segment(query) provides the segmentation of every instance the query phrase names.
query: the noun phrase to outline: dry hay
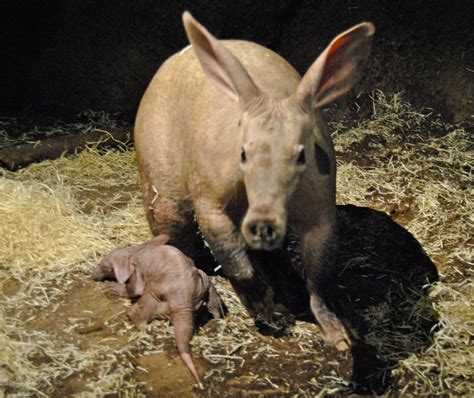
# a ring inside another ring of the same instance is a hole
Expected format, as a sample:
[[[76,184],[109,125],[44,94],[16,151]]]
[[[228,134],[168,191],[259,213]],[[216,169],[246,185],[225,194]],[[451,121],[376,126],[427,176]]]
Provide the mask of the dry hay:
[[[50,123],[44,122],[48,126],[36,125],[27,125],[20,123],[16,117],[0,117],[0,148],[29,143],[35,144],[42,140],[54,137],[64,136],[72,134],[85,134],[89,132],[94,131],[98,133],[103,132],[109,132],[125,125],[117,119],[115,114],[111,114],[101,111],[95,111],[88,109],[76,115],[74,122],[67,122],[55,120],[53,127]]]
[[[443,394],[465,396],[472,396],[474,392],[474,351],[472,347],[472,340],[474,333],[474,319],[472,307],[474,300],[473,277],[473,252],[472,229],[474,213],[472,175],[474,145],[471,134],[458,126],[444,125],[431,114],[416,111],[398,95],[388,98],[381,92],[375,92],[373,100],[374,108],[373,117],[356,128],[343,132],[343,126],[336,126],[335,148],[338,153],[338,202],[359,204],[387,212],[414,235],[437,266],[443,281],[435,284],[430,292],[434,308],[439,314],[439,324],[433,336],[433,344],[420,356],[413,356],[403,360],[395,371],[401,393],[422,396]],[[388,345],[403,346],[403,341],[412,338],[409,334],[394,336],[374,336],[383,347]]]
[[[174,330],[163,321],[152,322],[145,332],[137,332],[123,315],[131,302],[118,298],[108,299],[114,309],[98,327],[87,314],[55,318],[101,257],[113,248],[140,242],[149,237],[138,189],[134,152],[125,148],[102,152],[93,146],[78,155],[37,164],[15,173],[3,171],[0,182],[0,285],[2,289],[0,320],[0,395],[60,396],[73,393],[78,396],[145,396],[147,387],[137,372],[147,373],[139,358],[172,351]],[[370,207],[389,213],[416,237],[436,264],[443,278],[430,289],[430,303],[438,313],[439,323],[432,331],[432,344],[421,352],[400,355],[393,370],[394,380],[386,395],[421,396],[473,396],[474,351],[472,347],[473,326],[472,245],[472,140],[462,127],[445,125],[425,111],[415,111],[397,95],[387,98],[377,91],[373,97],[374,117],[353,128],[333,123],[335,144],[338,155],[338,202]],[[240,395],[244,387],[249,395],[271,396],[280,395],[321,396],[345,391],[348,376],[338,364],[348,359],[323,346],[317,327],[298,321],[290,336],[277,339],[259,336],[228,283],[219,277],[213,277],[230,310],[228,318],[207,325],[198,331],[192,342],[195,358],[200,363],[205,359],[204,391],[192,390],[197,396]],[[374,308],[366,316],[381,322],[375,334],[366,337],[384,356],[399,355],[389,347],[415,345],[417,336],[408,333],[384,335],[384,308]],[[109,329],[110,337],[94,337],[101,326]],[[332,360],[323,363],[317,361],[327,349]],[[299,385],[297,376],[306,372],[319,377],[307,376]],[[414,304],[414,317],[423,315]],[[45,327],[47,322],[57,322],[57,327]],[[57,385],[66,385],[69,390],[61,390]]]

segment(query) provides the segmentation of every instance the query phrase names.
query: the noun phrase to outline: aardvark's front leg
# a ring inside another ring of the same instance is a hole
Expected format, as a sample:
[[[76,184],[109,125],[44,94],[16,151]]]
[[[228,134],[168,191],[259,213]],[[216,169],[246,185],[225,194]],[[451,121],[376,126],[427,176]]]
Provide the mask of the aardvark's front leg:
[[[337,270],[335,269],[337,252],[337,232],[336,227],[329,224],[314,227],[300,236],[303,258],[303,262],[305,267],[307,288],[310,296],[310,307],[324,334],[325,340],[334,345],[339,350],[345,350],[349,348],[351,343],[348,331],[334,311],[334,301],[335,295]]]
[[[275,310],[272,289],[256,270],[247,252],[245,243],[238,229],[217,203],[202,200],[195,204],[195,210],[199,227],[217,260],[222,267],[225,275],[230,281],[239,297],[251,316],[255,318],[256,324],[275,332],[282,332],[294,319],[284,307],[278,304],[278,314]]]

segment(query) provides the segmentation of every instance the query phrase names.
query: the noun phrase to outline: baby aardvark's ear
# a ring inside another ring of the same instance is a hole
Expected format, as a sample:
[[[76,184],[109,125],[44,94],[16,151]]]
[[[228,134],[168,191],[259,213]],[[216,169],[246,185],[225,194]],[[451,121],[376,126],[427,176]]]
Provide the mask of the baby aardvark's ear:
[[[135,270],[135,268],[131,262],[129,256],[121,256],[113,260],[113,265],[114,273],[116,278],[119,283],[124,283],[128,280]]]

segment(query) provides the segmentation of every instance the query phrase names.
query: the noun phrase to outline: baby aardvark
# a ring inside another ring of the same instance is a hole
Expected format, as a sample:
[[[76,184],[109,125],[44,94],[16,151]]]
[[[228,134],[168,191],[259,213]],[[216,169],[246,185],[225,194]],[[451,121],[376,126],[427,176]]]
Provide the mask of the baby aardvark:
[[[134,322],[139,329],[143,329],[152,318],[161,317],[170,320],[175,329],[177,345],[182,360],[198,383],[201,383],[192,359],[189,345],[194,326],[194,319],[207,310],[213,318],[222,318],[224,314],[224,305],[214,286],[205,273],[195,267],[193,261],[173,246],[165,245],[170,238],[166,235],[161,235],[140,245],[116,249],[102,259],[100,264],[93,270],[93,279],[98,280],[116,278],[117,282],[107,282],[107,291],[126,297],[142,296],[129,310],[128,315]]]

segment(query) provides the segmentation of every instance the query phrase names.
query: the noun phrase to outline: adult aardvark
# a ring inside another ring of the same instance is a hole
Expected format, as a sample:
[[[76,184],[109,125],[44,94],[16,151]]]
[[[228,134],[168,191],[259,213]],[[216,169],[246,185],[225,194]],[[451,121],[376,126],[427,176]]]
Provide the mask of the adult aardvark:
[[[271,250],[281,246],[288,223],[300,238],[311,309],[328,341],[345,350],[350,344],[349,333],[334,313],[330,302],[331,282],[337,246],[335,191],[336,166],[331,138],[318,110],[350,89],[356,80],[363,62],[367,58],[374,29],[371,23],[361,23],[337,36],[314,62],[302,78],[285,60],[270,50],[254,43],[243,41],[218,41],[186,11],[183,16],[184,26],[192,47],[174,55],[163,64],[152,80],[140,104],[135,127],[135,140],[146,212],[153,235],[168,234],[173,244],[191,256],[195,231],[194,216],[203,235],[249,313],[257,319],[270,320],[275,313],[285,313],[281,306],[275,307],[272,289],[259,274],[252,250]]]

